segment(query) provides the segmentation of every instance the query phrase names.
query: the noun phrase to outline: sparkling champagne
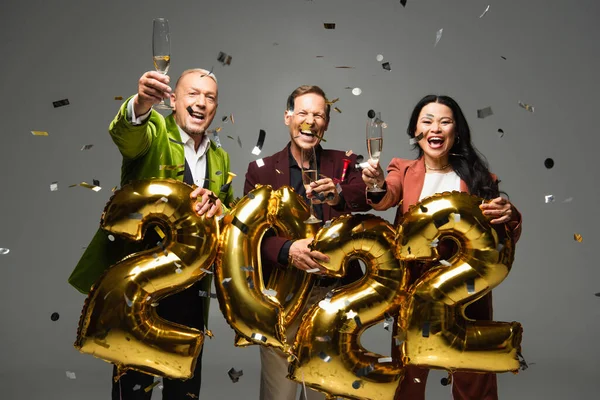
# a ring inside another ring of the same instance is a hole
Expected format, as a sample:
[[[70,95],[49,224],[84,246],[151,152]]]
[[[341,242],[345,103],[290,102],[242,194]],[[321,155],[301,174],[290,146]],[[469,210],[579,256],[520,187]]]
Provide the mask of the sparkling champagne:
[[[170,56],[168,55],[164,55],[160,56],[154,56],[153,58],[155,70],[163,74],[167,74],[170,64]]]
[[[381,137],[375,137],[373,138],[369,138],[367,142],[368,151],[371,159],[375,160],[379,160],[382,149],[383,142],[383,138]]]

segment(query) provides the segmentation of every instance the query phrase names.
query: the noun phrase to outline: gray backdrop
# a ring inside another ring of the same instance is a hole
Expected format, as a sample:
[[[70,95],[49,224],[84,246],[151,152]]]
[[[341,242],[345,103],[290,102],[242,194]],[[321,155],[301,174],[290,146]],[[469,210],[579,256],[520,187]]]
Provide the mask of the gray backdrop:
[[[289,138],[282,119],[286,97],[298,84],[320,84],[343,113],[333,112],[326,147],[365,153],[364,129],[367,109],[376,108],[387,123],[382,163],[386,165],[393,156],[413,158],[405,131],[411,109],[422,96],[433,92],[455,96],[468,118],[475,142],[524,216],[524,228],[511,275],[495,291],[495,320],[521,322],[524,327],[523,350],[531,368],[517,375],[499,375],[502,399],[595,399],[600,386],[598,332],[600,328],[600,272],[591,247],[598,239],[597,139],[599,2],[591,0],[409,0],[405,9],[395,0],[330,0],[112,1],[4,1],[0,4],[1,110],[3,117],[0,153],[2,179],[0,246],[11,252],[0,256],[0,397],[8,399],[109,399],[111,366],[89,355],[81,355],[72,347],[84,298],[65,282],[99,223],[100,214],[119,178],[121,158],[106,129],[121,103],[113,97],[135,94],[138,76],[151,68],[152,18],[168,17],[172,34],[172,78],[191,66],[213,67],[221,87],[215,128],[223,115],[234,114],[235,124],[224,124],[220,139],[232,158],[235,191],[241,195],[245,172],[260,128],[268,132],[262,157],[282,149]],[[258,398],[258,348],[234,349],[233,334],[214,303],[209,323],[216,336],[205,344],[202,397],[207,399]],[[371,349],[387,355],[389,335],[379,326],[370,330],[363,343]],[[426,390],[430,399],[450,398],[450,388],[440,386],[441,371],[433,374]],[[68,185],[99,178],[103,190],[97,192]],[[226,374],[231,367],[244,370],[244,376],[234,385]],[[230,66],[222,66],[216,59],[220,50],[234,57]],[[491,105],[494,115],[478,120],[476,110]],[[52,101],[68,98],[71,105],[53,109]],[[386,72],[375,57],[381,53],[392,69]],[[519,107],[518,100],[535,106],[534,114]],[[30,130],[49,131],[50,137],[32,137]],[[363,94],[355,97],[347,87],[360,87]],[[436,32],[443,27],[443,37],[434,48]],[[555,168],[546,169],[543,161],[554,158]],[[545,205],[544,195],[553,194],[556,202]],[[325,22],[336,22],[336,30],[324,30]],[[58,180],[59,190],[51,193],[49,185]],[[242,147],[225,135],[242,138]],[[66,378],[66,371],[76,372],[76,380]],[[583,235],[583,243],[573,240],[574,233]],[[57,322],[50,321],[53,311],[61,315]],[[84,144],[94,144],[91,150],[79,151]],[[479,18],[489,3],[489,13]],[[392,211],[381,214],[391,220]]]

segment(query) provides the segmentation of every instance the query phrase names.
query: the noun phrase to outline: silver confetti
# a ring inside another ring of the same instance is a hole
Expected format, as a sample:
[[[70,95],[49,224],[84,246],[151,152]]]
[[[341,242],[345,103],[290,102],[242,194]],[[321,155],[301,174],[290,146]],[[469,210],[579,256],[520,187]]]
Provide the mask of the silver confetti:
[[[436,33],[436,39],[434,47],[436,47],[442,36],[443,32],[443,28],[439,30]]]
[[[490,106],[480,109],[477,110],[477,118],[483,119],[494,114],[493,113],[491,106]]]
[[[484,11],[479,17],[480,18],[481,18],[486,15],[486,14],[489,10],[490,9],[490,5],[488,5]]]
[[[76,375],[75,372],[67,371],[66,370],[66,374],[67,378],[72,379],[76,379]]]
[[[555,201],[555,200],[554,196],[550,194],[551,195],[545,195],[545,203],[547,204]]]
[[[50,190],[53,191],[58,191],[58,182],[52,182],[50,185]]]
[[[277,295],[277,291],[273,289],[263,289],[262,292],[264,294],[267,296],[271,296],[275,297]]]
[[[524,103],[520,101],[518,103],[520,107],[521,107],[527,111],[531,112],[532,114],[534,111],[534,106]]]
[[[0,248],[0,255],[5,255],[9,253],[11,251],[7,248]]]
[[[440,264],[448,267],[452,266],[452,264],[446,260],[440,260],[439,262]]]
[[[80,151],[88,150],[92,148],[93,146],[93,144],[87,144],[89,145],[84,145],[81,149]]]

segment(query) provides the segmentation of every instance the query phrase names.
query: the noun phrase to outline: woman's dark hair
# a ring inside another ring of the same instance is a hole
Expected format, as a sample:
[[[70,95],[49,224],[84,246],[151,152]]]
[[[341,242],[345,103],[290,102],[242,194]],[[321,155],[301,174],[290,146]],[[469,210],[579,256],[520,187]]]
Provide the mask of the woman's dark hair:
[[[418,118],[423,107],[430,103],[440,103],[450,108],[453,114],[455,127],[455,141],[453,146],[450,151],[449,161],[453,169],[456,173],[467,185],[470,193],[486,199],[494,198],[499,196],[498,182],[493,180],[489,170],[487,162],[484,156],[476,149],[472,143],[470,130],[465,117],[460,107],[455,100],[448,96],[434,95],[427,95],[419,101],[412,112],[407,132],[410,137],[414,139]],[[419,157],[422,157],[424,152],[417,142],[414,146],[419,152]]]

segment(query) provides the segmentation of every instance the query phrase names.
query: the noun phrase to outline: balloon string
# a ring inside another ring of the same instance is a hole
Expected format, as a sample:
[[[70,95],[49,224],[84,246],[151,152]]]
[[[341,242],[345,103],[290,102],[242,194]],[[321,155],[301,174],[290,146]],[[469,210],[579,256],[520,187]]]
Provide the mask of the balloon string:
[[[304,371],[302,371],[302,380],[303,388],[304,400],[307,400],[307,395],[305,382]]]

